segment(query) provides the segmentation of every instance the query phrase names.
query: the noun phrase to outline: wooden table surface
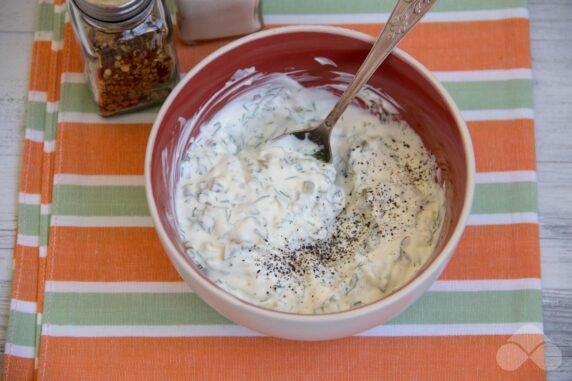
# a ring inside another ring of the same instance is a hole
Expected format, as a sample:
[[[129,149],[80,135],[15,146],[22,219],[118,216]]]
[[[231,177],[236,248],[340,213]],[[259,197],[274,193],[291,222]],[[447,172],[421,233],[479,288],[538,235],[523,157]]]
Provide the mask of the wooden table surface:
[[[572,183],[572,122],[572,30],[570,24],[572,17],[572,0],[529,0],[530,5],[532,52],[536,122],[537,168],[539,192],[540,231],[542,255],[542,273],[545,335],[561,349],[563,357],[560,367],[548,373],[548,380],[572,380],[572,239],[572,194],[570,187]],[[10,297],[12,259],[16,222],[17,196],[21,163],[27,88],[36,6],[36,0],[2,0],[0,10],[0,136],[0,346],[3,353]]]

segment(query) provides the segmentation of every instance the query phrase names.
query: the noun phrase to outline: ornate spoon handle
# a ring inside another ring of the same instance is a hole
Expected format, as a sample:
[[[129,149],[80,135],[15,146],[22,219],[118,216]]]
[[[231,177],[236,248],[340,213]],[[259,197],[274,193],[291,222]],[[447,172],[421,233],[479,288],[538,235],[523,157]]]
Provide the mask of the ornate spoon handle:
[[[331,129],[361,88],[369,79],[393,49],[416,23],[429,11],[437,0],[398,0],[383,30],[363,63],[357,72],[353,80],[322,124]]]

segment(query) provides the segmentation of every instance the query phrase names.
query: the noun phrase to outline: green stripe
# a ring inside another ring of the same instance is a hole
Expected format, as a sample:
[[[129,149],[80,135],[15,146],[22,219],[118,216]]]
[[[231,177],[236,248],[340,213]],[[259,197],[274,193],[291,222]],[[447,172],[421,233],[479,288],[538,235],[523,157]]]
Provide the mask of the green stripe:
[[[167,325],[184,324],[227,324],[231,322],[220,315],[204,302],[196,294],[67,294],[47,293],[45,301],[46,310],[43,316],[44,322],[54,324],[89,325],[127,325],[131,324],[148,325],[163,324]]]
[[[56,112],[48,112],[50,113],[46,113],[45,121],[44,126],[45,124],[44,137],[44,141],[54,141],[56,138],[56,132],[58,113]]]
[[[10,313],[10,326],[7,338],[8,342],[18,345],[34,347],[35,343],[36,323],[36,313],[27,313],[11,310]]]
[[[148,212],[144,190],[143,186],[88,186],[66,185],[54,185],[54,213],[60,215],[91,216],[147,216]],[[475,190],[475,196],[471,212],[475,214],[537,212],[537,205],[536,184],[531,182],[477,184]]]
[[[28,102],[27,119],[27,127],[31,129],[42,131],[44,130],[44,123],[46,112],[46,102],[30,101]]]
[[[50,225],[49,224],[50,220],[50,216],[48,215],[40,215],[39,237],[39,245],[42,246],[46,246],[46,248],[48,244],[49,232]]]
[[[281,14],[326,14],[381,13],[390,13],[396,1],[391,0],[330,0],[326,1],[322,0],[264,0],[263,5],[263,10],[265,15]],[[454,11],[489,10],[496,10],[512,8],[527,8],[527,0],[506,0],[502,1],[496,0],[439,0],[431,12]]]
[[[42,324],[40,319],[37,319],[36,323],[37,323],[35,330],[35,340],[34,344],[35,348],[35,358],[38,359],[39,357],[40,348],[41,334],[41,324]],[[41,315],[36,315],[39,316]]]
[[[36,205],[22,204],[20,202],[18,209],[18,233],[20,234],[38,236],[40,231],[40,223],[39,219],[40,211],[40,206]]]
[[[175,0],[166,0],[165,2],[167,9],[170,13],[170,14],[174,16],[175,15],[176,7]],[[172,21],[176,21],[174,19],[174,17]]]
[[[43,316],[44,323],[63,325],[145,325],[232,324],[229,320],[221,316],[195,294],[111,294],[47,293],[45,301],[47,307]],[[402,314],[390,322],[393,324],[448,324],[542,322],[541,293],[538,289],[518,291],[454,292],[428,292],[417,302]]]
[[[149,216],[148,212],[144,187],[138,186],[97,186],[55,185],[53,197],[54,214],[63,215],[86,216]]]
[[[54,10],[54,5],[46,3],[41,3],[38,10],[39,14],[37,26],[36,30],[38,31],[49,32],[53,32]]]
[[[512,108],[533,108],[532,89],[532,80],[520,79],[518,80],[488,81],[476,82],[446,82],[442,84],[449,92],[461,110],[505,109]]]
[[[523,108],[532,108],[532,100],[531,81],[525,79],[521,80],[484,81],[470,82],[445,82],[444,85],[456,102],[461,110],[496,109]],[[62,95],[61,110],[69,112],[97,113],[97,108],[87,83],[64,83],[62,86]],[[148,112],[157,111],[159,107],[154,107]]]
[[[476,185],[474,198],[471,213],[476,214],[505,213],[537,212],[537,190],[536,183],[532,182],[519,182],[517,183],[481,184]]]
[[[52,37],[54,41],[62,41],[64,36],[63,37],[64,31],[64,24],[67,11],[63,11],[65,12],[55,13],[53,15],[53,37]]]
[[[429,292],[405,312],[391,321],[392,324],[455,324],[480,323],[542,322],[542,294],[540,290],[522,290],[520,291],[495,291],[473,292]]]
[[[94,99],[88,84],[86,83],[62,83],[60,110],[62,112],[72,112],[93,113],[97,113],[97,105]],[[156,105],[145,109],[145,112],[158,112],[160,105]]]
[[[97,113],[97,106],[94,100],[93,96],[87,83],[62,83],[61,90],[60,112],[74,112]]]

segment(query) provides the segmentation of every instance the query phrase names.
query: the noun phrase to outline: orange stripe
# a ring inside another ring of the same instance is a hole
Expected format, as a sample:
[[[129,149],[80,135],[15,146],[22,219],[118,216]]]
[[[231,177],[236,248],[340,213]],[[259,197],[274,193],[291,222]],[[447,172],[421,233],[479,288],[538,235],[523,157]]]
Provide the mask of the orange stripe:
[[[470,226],[466,228],[458,247],[440,279],[512,279],[519,278],[540,277],[539,235],[537,225],[527,224],[518,224],[514,225],[478,226]]]
[[[408,51],[432,70],[474,70],[501,69],[530,67],[529,26],[528,20],[520,19],[506,19],[508,20],[447,23],[426,23],[418,25],[400,45],[404,50]],[[188,71],[206,56],[234,39],[223,39],[190,46],[177,43],[180,67],[183,72]],[[83,72],[83,65],[79,47],[74,39],[67,39],[72,42],[69,46],[70,56],[65,71]],[[381,29],[381,24],[346,24],[341,26],[360,31],[374,36],[378,35]],[[265,26],[265,30],[278,27],[281,25]],[[66,23],[66,33],[71,32],[71,26]]]
[[[28,301],[36,301],[37,291],[37,279],[38,257],[38,249],[36,248],[17,245],[14,252],[15,269],[13,274],[14,278],[14,282],[12,290],[12,298]]]
[[[48,278],[58,280],[99,281],[179,281],[180,278],[169,261],[154,231],[150,228],[86,228],[52,227],[50,253],[53,268]],[[467,227],[460,243],[441,279],[503,279],[540,277],[538,228],[534,225],[520,224],[519,225],[471,226]]]
[[[29,87],[30,90],[39,91],[48,91],[48,83],[50,76],[50,72],[45,64],[49,62],[52,53],[51,46],[51,41],[34,41],[32,51],[33,60],[31,69]]]
[[[53,181],[54,167],[55,159],[55,155],[54,151],[49,153],[44,153],[43,166],[42,168],[43,178],[41,190],[41,203],[52,203]]]
[[[48,87],[48,98],[47,100],[51,102],[60,100],[61,78],[60,74],[63,70],[64,52],[63,50],[58,50],[57,52],[53,52],[52,54],[49,72],[54,74],[50,76]]]
[[[177,46],[177,50],[180,68],[180,71],[187,72],[204,58],[211,53],[230,42],[234,41],[234,39],[224,39],[196,44],[198,45],[189,46],[178,44]]]
[[[61,173],[98,174],[118,175],[143,174],[144,159],[147,140],[150,130],[150,125],[146,124],[128,125],[109,125],[93,124],[89,125],[78,123],[59,123],[58,128],[58,144],[57,165],[56,172]]]
[[[66,53],[66,57],[64,65],[64,71],[69,72],[83,72],[83,59],[80,46],[75,37],[72,27],[70,23],[65,23],[64,26],[64,49],[63,49]]]
[[[147,139],[150,129],[149,124],[129,125],[115,125],[71,123],[61,123],[58,127],[60,132],[58,136],[58,157],[60,162],[58,172],[69,173],[96,174],[143,174],[143,162]],[[535,159],[534,126],[532,120],[520,120],[472,122],[468,123],[474,146],[477,166],[478,171],[535,170]],[[122,160],[117,160],[120,155]]]
[[[38,257],[38,270],[37,293],[37,301],[36,299],[37,307],[37,313],[43,313],[44,308],[44,294],[46,277],[46,273],[47,257]]]
[[[529,26],[528,20],[520,19],[506,19],[508,20],[447,23],[426,23],[418,25],[399,46],[409,52],[428,67],[433,70],[447,71],[452,70],[474,70],[501,69],[530,67]],[[232,40],[227,39],[190,46],[179,45],[178,49],[182,71],[188,71],[205,56]],[[341,26],[360,31],[374,36],[378,35],[381,29],[381,24],[347,24]],[[272,25],[264,29],[271,29],[279,26]]]
[[[449,23],[427,23],[419,24],[404,40],[399,46],[410,53],[430,69],[438,71],[502,69],[530,67],[529,22],[524,19],[508,19],[496,21],[484,21]],[[352,28],[377,36],[382,28],[378,25],[351,25]]]
[[[29,381],[34,379],[34,359],[30,359],[22,358],[5,354],[4,357],[4,363],[2,371],[2,380],[7,381]]]
[[[50,232],[49,265],[48,279],[63,280],[96,281],[180,281],[181,279],[172,265],[163,249],[153,228],[84,228],[52,227]]]
[[[49,82],[48,97],[48,101],[60,101],[61,76],[58,74],[62,72],[63,60],[63,50],[59,50],[56,54],[52,54],[50,65],[50,72],[54,73],[51,77]],[[51,202],[52,183],[54,162],[55,153],[43,153],[43,160],[42,171],[43,175],[42,180],[42,189],[41,193],[42,201],[47,203]]]
[[[53,337],[43,337],[39,369],[39,376],[51,380],[75,379],[90,380],[137,380],[148,379],[181,380],[306,380],[443,380],[490,380],[494,379],[539,381],[545,379],[545,372],[528,360],[517,370],[511,372],[503,371],[497,363],[496,354],[499,348],[508,341],[509,336],[463,336],[459,337],[422,337],[376,338],[357,337],[327,342],[312,342],[288,341],[270,338],[104,338],[84,339]],[[70,354],[73,354],[73,366],[70,366]]]
[[[20,180],[20,191],[27,193],[40,193],[41,189],[41,183],[42,175],[40,170],[42,163],[43,143],[36,142],[28,140],[24,140],[23,161],[23,166],[24,166]]]
[[[521,119],[521,120],[470,122],[468,124],[474,147],[477,171],[499,171],[522,170],[534,170],[536,166],[534,128],[534,124],[532,120]]]

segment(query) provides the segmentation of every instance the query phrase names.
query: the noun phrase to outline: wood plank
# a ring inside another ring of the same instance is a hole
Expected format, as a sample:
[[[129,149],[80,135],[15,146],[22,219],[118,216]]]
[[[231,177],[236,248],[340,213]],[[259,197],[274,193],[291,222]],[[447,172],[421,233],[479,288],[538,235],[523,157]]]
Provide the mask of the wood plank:
[[[33,33],[29,32],[23,33],[10,33],[0,32],[0,52],[11,52],[3,55],[0,76],[0,176],[2,183],[0,191],[0,355],[3,355],[10,304],[10,298],[12,282],[12,256],[15,239],[17,196],[19,183],[25,121],[25,111]],[[35,1],[29,0],[20,2],[12,0],[3,4],[0,13],[0,30],[20,25],[24,29],[31,29],[31,25],[26,25],[28,14]]]
[[[2,0],[2,9],[0,13],[0,32],[18,33],[19,32],[34,32],[35,18],[37,10],[37,0]]]
[[[571,236],[572,212],[571,196],[569,190],[572,180],[572,130],[568,127],[572,116],[572,77],[567,74],[572,64],[572,36],[568,32],[572,11],[569,0],[529,0],[529,7],[531,18],[531,41],[534,82],[534,95],[536,119],[536,138],[539,191],[540,228],[543,283],[544,327],[546,336],[559,347],[563,354],[562,364],[556,369],[547,372],[547,380],[552,381],[569,381],[572,373],[571,327],[572,317],[572,259],[570,255],[572,248]]]

